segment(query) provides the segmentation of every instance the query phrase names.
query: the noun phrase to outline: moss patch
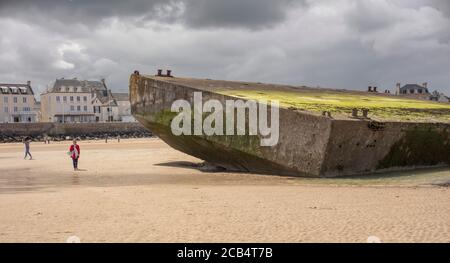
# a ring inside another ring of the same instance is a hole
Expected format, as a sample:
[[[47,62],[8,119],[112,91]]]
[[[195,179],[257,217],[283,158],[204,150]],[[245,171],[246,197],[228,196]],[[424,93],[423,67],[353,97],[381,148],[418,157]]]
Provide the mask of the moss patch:
[[[194,136],[200,138],[220,144],[224,146],[231,147],[253,155],[260,155],[260,140],[259,136],[253,135],[249,135],[248,123],[246,123],[246,135],[215,135],[210,136],[204,135],[196,135]],[[153,114],[149,114],[142,117],[148,121],[156,123],[167,128],[165,132],[171,132],[170,128],[172,119],[179,114],[176,112],[172,112],[168,110],[164,110]],[[194,134],[194,118],[192,110],[191,123],[191,134]],[[225,116],[223,116],[224,124],[224,134],[225,134],[226,125],[225,124]],[[203,114],[203,119],[202,123],[209,114]],[[180,138],[185,138],[186,140],[186,135],[181,135]],[[235,134],[236,134],[236,124],[235,126]]]
[[[439,121],[450,122],[450,104],[438,103],[427,101],[417,100],[400,97],[366,94],[355,92],[346,92],[323,90],[312,91],[312,90],[288,92],[290,91],[263,90],[261,91],[253,90],[220,90],[219,93],[226,95],[247,99],[264,100],[278,100],[281,106],[287,108],[293,108],[320,113],[324,111],[330,111],[331,113],[349,116],[353,108],[361,109],[365,108],[369,109],[369,117],[385,120],[420,121]]]
[[[448,131],[445,130],[439,131],[432,128],[418,128],[414,130],[407,131],[402,139],[397,142],[392,146],[388,155],[379,163],[377,168],[380,169],[395,167],[416,166],[430,166],[442,164],[450,164],[450,139]]]

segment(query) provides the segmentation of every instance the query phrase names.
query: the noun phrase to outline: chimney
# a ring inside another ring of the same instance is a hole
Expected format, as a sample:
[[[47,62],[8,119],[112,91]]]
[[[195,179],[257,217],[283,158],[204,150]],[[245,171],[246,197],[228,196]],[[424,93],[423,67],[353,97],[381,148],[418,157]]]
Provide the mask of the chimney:
[[[105,83],[105,78],[102,78],[101,81],[104,85]]]
[[[372,92],[372,86],[368,86],[368,92]]]
[[[395,94],[398,95],[400,95],[401,83],[397,83],[396,86],[396,90]]]
[[[31,86],[31,81],[27,81],[27,86]]]
[[[171,70],[167,70],[167,72],[166,76],[168,77],[172,77],[171,73],[172,71]]]
[[[162,76],[162,69],[158,69],[157,72],[157,76]]]
[[[425,82],[421,85],[425,88],[427,88],[428,84],[429,83]]]

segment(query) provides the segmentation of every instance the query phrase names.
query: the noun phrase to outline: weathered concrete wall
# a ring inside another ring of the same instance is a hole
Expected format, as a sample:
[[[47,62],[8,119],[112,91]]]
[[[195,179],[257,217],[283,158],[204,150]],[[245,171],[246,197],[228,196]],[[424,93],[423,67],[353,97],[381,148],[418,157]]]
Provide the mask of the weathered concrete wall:
[[[140,123],[78,123],[74,124],[70,123],[4,123],[0,125],[0,137],[11,136],[9,137],[20,136],[44,136],[42,135],[57,136],[64,135],[71,136],[88,135],[117,134],[144,133],[148,133],[148,130],[143,127]]]
[[[326,155],[321,173],[323,176],[333,176],[370,173],[386,170],[396,170],[411,169],[422,167],[446,165],[450,165],[450,124],[426,123],[412,123],[392,122],[380,123],[368,121],[342,121],[334,120],[332,127],[332,131],[326,151]]]
[[[130,79],[130,93],[132,113],[142,124],[175,149],[231,170],[236,170],[270,174],[331,177],[377,172],[388,169],[394,170],[443,165],[450,165],[450,124],[386,122],[388,123],[379,123],[368,120],[336,120],[328,117],[315,115],[290,109],[280,108],[280,132],[279,143],[272,147],[261,147],[259,143],[261,138],[254,136],[174,136],[170,129],[171,121],[176,114],[170,111],[172,103],[179,98],[190,101],[192,106],[194,91],[202,91],[203,100],[217,99],[224,105],[226,100],[234,100],[238,98],[215,93],[212,91],[174,83],[163,79],[133,74]],[[250,122],[247,115],[246,123]]]
[[[319,175],[331,126],[331,119],[324,117],[319,117],[285,109],[280,109],[280,141],[275,147],[260,147],[260,138],[255,136],[174,136],[170,129],[170,123],[176,113],[169,112],[173,102],[178,99],[184,99],[193,103],[193,93],[200,90],[153,79],[148,79],[135,76],[131,80],[130,91],[132,103],[132,112],[136,119],[149,128],[152,132],[174,148],[227,169],[262,173],[311,176],[309,175]],[[236,100],[236,98],[202,90],[203,100],[216,99],[225,104],[225,100]],[[246,123],[250,122],[247,115]]]

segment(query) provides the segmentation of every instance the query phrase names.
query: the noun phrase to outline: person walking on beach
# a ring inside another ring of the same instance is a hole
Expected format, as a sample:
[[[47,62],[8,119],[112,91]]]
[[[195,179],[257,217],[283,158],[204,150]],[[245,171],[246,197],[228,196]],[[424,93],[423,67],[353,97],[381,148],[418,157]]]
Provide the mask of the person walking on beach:
[[[31,138],[29,137],[25,137],[23,140],[23,141],[25,148],[25,153],[24,160],[29,154],[30,160],[32,160],[32,156],[30,152],[30,146]]]
[[[80,148],[78,144],[77,145],[77,140],[73,140],[73,144],[70,146],[69,151],[70,157],[71,157],[73,161],[73,165],[74,171],[80,170],[78,168],[78,160],[80,156]]]

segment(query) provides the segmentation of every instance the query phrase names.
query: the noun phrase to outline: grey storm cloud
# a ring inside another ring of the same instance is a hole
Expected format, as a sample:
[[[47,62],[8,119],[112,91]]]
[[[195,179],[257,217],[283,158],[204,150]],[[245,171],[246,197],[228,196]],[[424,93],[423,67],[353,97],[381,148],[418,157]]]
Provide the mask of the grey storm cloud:
[[[29,79],[40,92],[55,79],[62,77],[74,77],[90,79],[106,78],[111,88],[126,91],[129,74],[135,69],[152,74],[158,67],[174,69],[175,75],[294,84],[335,88],[364,89],[369,85],[376,85],[383,89],[392,89],[396,82],[409,83],[429,82],[431,89],[437,89],[450,95],[450,2],[445,0],[224,0],[170,0],[138,1],[39,0],[0,0],[0,82],[24,82]]]
[[[28,0],[5,0],[0,2],[0,12],[4,15],[18,15],[22,18],[31,20],[44,17],[50,20],[56,20],[70,24],[79,23],[90,25],[96,25],[104,19],[112,17],[120,17],[145,20],[157,20],[167,22],[181,22],[193,27],[237,27],[260,28],[284,21],[287,9],[297,3],[301,3],[304,1],[296,0],[221,0],[136,0],[131,1],[113,0],[99,0],[95,1],[83,0],[42,0],[38,1]]]

